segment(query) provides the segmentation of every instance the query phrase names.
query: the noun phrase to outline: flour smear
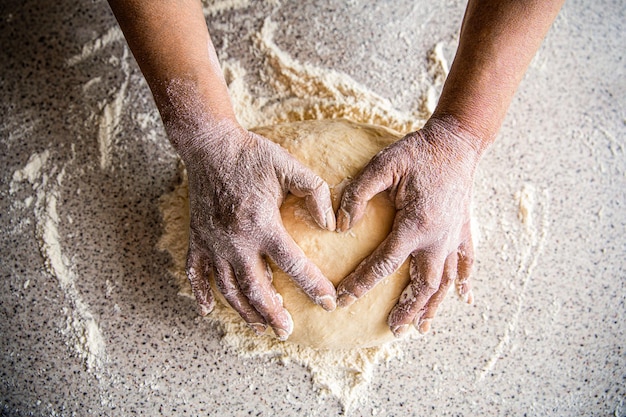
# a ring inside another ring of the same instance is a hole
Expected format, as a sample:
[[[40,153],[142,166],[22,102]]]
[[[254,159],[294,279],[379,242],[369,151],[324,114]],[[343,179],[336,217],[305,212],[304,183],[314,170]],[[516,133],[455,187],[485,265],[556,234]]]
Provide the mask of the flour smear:
[[[14,197],[25,184],[30,186],[34,196],[29,196],[22,202],[14,200],[13,209],[16,210],[33,207],[36,223],[35,230],[41,254],[43,256],[47,272],[54,277],[72,307],[63,311],[65,318],[65,327],[61,329],[74,353],[83,360],[86,368],[97,376],[106,360],[106,345],[97,322],[89,307],[78,291],[75,284],[77,277],[70,260],[63,248],[61,234],[61,218],[59,212],[61,189],[66,171],[66,164],[60,168],[51,161],[51,152],[46,149],[40,152],[32,154],[24,167],[14,172],[10,186],[10,195]],[[30,280],[23,283],[24,290],[30,286]]]

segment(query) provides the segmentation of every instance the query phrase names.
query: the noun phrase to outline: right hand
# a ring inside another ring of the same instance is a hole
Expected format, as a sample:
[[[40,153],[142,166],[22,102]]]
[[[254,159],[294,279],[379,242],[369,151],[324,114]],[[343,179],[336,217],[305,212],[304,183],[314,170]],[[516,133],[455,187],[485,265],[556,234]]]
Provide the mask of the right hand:
[[[283,226],[279,209],[288,192],[306,199],[308,209],[320,227],[333,231],[335,227],[335,218],[331,203],[329,187],[324,181],[290,155],[278,145],[237,125],[227,124],[205,135],[199,135],[188,141],[191,145],[179,152],[186,165],[189,183],[190,213],[190,237],[186,271],[202,315],[206,315],[213,309],[214,299],[209,281],[211,270],[218,289],[229,303],[257,334],[262,334],[269,325],[279,339],[285,340],[293,331],[293,322],[272,284],[272,274],[267,262],[267,256],[292,278],[315,303],[330,311],[336,308],[336,292],[334,286],[306,256],[289,235]]]
[[[473,260],[473,249],[470,222],[470,209],[474,172],[482,151],[478,139],[447,118],[431,118],[423,129],[409,134],[380,152],[373,158],[344,190],[338,216],[338,230],[345,232],[361,219],[369,200],[380,192],[387,190],[397,210],[392,230],[385,240],[340,283],[337,289],[339,306],[346,308],[368,292],[384,278],[398,269],[406,260],[410,258],[410,282],[389,314],[387,322],[395,336],[399,336],[407,332],[412,324],[422,333],[427,332],[439,306],[447,293],[449,286],[456,281],[459,294],[470,304],[473,299],[471,291],[470,276]]]

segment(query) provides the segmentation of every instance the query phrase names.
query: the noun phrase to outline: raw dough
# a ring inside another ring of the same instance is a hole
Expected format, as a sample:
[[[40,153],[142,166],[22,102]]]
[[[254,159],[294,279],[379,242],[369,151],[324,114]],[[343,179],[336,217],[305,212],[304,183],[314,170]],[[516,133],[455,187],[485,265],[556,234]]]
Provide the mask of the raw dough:
[[[348,308],[339,308],[329,313],[313,303],[290,278],[270,262],[274,276],[274,285],[283,297],[285,307],[292,315],[294,322],[294,330],[287,342],[319,348],[344,349],[379,345],[395,339],[386,323],[388,314],[409,281],[407,262],[395,273],[383,280],[367,294]],[[400,138],[399,134],[386,128],[370,125],[359,124],[341,119],[290,123],[254,129],[254,131],[283,146],[302,163],[309,167],[330,185],[334,204],[337,209],[343,187],[349,178],[354,177],[377,152]],[[368,206],[364,219],[348,232],[341,234],[320,229],[308,213],[302,199],[289,195],[280,209],[286,229],[310,259],[317,264],[324,274],[336,285],[382,242],[391,229],[395,211],[385,192],[373,197]],[[177,266],[184,264],[184,259],[176,261]],[[215,291],[221,301],[226,304],[217,291]]]

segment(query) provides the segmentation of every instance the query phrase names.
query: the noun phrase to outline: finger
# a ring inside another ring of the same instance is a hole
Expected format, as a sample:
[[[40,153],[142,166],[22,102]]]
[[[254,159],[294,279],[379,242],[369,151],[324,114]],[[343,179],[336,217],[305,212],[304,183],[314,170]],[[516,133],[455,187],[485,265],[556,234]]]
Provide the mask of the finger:
[[[363,170],[345,189],[342,195],[341,204],[337,216],[337,231],[344,232],[350,229],[354,224],[360,220],[364,213],[367,203],[377,194],[391,187],[393,183],[393,170],[388,168],[384,158],[379,157],[375,157]]]
[[[277,266],[293,279],[314,302],[323,308],[328,311],[333,311],[336,307],[336,291],[334,286],[330,280],[326,278],[316,265],[308,259],[304,253],[283,228],[273,235],[273,239],[268,248],[267,254],[275,262]]]
[[[346,307],[352,304],[376,285],[381,280],[394,272],[401,266],[411,253],[414,247],[413,239],[409,238],[407,227],[403,226],[394,227],[394,228],[384,241],[375,249],[373,253],[360,263],[355,270],[344,279],[339,285],[337,289],[337,304],[342,307]]]
[[[474,248],[471,236],[458,247],[458,261],[456,285],[457,292],[462,299],[469,304],[473,304],[474,299],[472,291],[471,279],[471,274],[474,262]]]
[[[265,261],[261,256],[247,256],[238,260],[237,264],[233,265],[236,279],[242,292],[249,301],[250,304],[262,315],[265,320],[273,329],[277,337],[281,340],[286,340],[293,331],[293,321],[287,310],[283,307],[282,298],[276,291],[271,283],[272,277]]]
[[[405,333],[409,329],[409,325],[414,322],[415,317],[422,314],[428,302],[440,287],[445,261],[445,255],[441,253],[431,253],[423,251],[411,259],[410,272],[411,281],[401,295],[399,300],[390,313],[388,319],[388,323],[394,335],[399,336]]]
[[[328,184],[306,167],[290,156],[287,157],[284,166],[280,167],[283,171],[281,176],[284,178],[286,186],[289,192],[299,197],[304,197],[307,208],[318,225],[322,228],[334,231],[336,227],[336,220],[332,205],[330,190]]]
[[[218,289],[230,305],[258,335],[265,333],[267,326],[265,319],[250,303],[239,287],[231,266],[229,262],[222,258],[216,257],[214,262],[215,278],[215,282]]]
[[[215,303],[211,290],[209,278],[210,272],[210,264],[202,252],[198,249],[191,238],[188,251],[185,268],[187,277],[191,285],[192,291],[198,304],[199,312],[202,316],[206,316],[214,309]]]
[[[457,267],[458,255],[456,251],[447,256],[444,266],[443,273],[439,289],[435,293],[428,301],[422,315],[415,315],[414,323],[419,332],[423,334],[429,331],[431,323],[435,316],[439,306],[445,297],[452,283],[455,279],[457,274]]]

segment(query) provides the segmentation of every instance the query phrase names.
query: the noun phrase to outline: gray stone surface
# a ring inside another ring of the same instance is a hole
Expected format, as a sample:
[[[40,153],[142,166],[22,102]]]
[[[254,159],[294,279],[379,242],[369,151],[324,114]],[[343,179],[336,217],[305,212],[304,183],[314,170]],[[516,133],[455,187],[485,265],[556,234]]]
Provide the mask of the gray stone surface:
[[[105,1],[4,1],[0,5],[0,218],[2,223],[0,272],[0,415],[234,415],[338,415],[342,408],[334,398],[317,396],[306,368],[265,359],[242,359],[221,344],[219,331],[197,316],[193,300],[180,297],[166,270],[171,261],[154,247],[160,235],[159,197],[178,183],[177,159],[166,138],[147,87],[123,40],[115,36],[115,22]],[[496,142],[481,164],[476,183],[477,216],[482,225],[475,284],[476,306],[466,307],[449,296],[429,336],[407,344],[405,358],[379,366],[369,392],[352,415],[559,415],[626,415],[626,325],[626,235],[625,114],[626,80],[624,56],[626,7],[622,1],[572,2],[567,3],[526,75]],[[266,88],[253,70],[264,61],[252,53],[253,37],[268,16],[278,24],[276,43],[298,61],[342,71],[406,112],[418,107],[426,54],[439,41],[451,58],[464,6],[460,1],[335,2],[325,1],[260,3],[210,16],[209,26],[220,55],[238,59],[250,71],[249,83],[257,92]],[[538,199],[539,240],[529,246],[511,237],[517,230],[515,193],[531,185]],[[52,203],[59,214],[58,228],[70,284],[51,273],[41,235]],[[98,147],[99,117],[122,90],[123,104],[111,147],[111,161],[103,161]],[[80,349],[82,323],[96,323],[105,343],[106,360],[89,370]],[[31,155],[48,151],[48,159],[35,181],[17,181],[14,172],[25,167]]]

